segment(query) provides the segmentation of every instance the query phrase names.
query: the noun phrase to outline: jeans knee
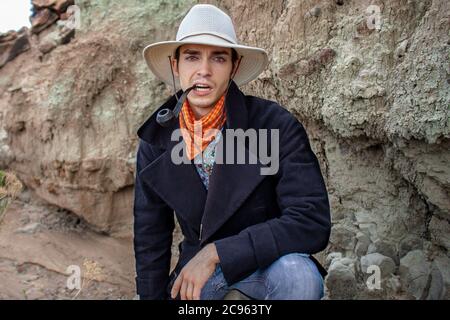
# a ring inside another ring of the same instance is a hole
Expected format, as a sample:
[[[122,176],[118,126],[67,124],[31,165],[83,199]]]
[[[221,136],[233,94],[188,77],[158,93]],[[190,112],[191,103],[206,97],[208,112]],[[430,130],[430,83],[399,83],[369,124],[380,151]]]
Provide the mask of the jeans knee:
[[[306,299],[308,300],[319,299],[323,296],[323,279],[313,261],[307,255],[295,253],[283,256],[274,262],[266,271],[266,279],[268,287],[268,299],[293,299],[297,300]]]

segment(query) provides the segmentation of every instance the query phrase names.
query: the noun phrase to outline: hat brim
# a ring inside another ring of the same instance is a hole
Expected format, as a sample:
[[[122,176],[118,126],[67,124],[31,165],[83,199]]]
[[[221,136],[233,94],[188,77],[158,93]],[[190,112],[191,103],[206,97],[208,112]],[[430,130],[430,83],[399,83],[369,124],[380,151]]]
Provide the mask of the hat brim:
[[[160,79],[168,85],[173,86],[173,82],[170,64],[168,56],[174,58],[174,54],[177,47],[186,44],[198,44],[230,48],[235,49],[239,55],[243,56],[237,72],[233,79],[237,85],[242,85],[254,80],[267,67],[268,61],[268,56],[265,50],[259,48],[235,44],[227,41],[217,36],[205,34],[193,36],[185,40],[179,41],[164,41],[151,44],[145,47],[143,51],[143,57],[151,71]],[[179,80],[175,77],[175,85],[180,88]]]

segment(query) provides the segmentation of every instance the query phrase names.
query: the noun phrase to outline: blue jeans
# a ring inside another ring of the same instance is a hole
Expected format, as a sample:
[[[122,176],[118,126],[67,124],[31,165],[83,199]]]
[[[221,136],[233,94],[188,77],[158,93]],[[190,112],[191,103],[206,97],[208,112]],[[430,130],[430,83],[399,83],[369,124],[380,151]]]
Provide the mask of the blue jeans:
[[[324,290],[323,279],[316,266],[310,258],[308,254],[292,253],[281,257],[269,266],[263,269],[259,269],[244,279],[230,286],[226,282],[219,263],[216,269],[203,288],[200,297],[201,300],[221,300],[232,289],[237,289],[251,298],[259,300],[318,300],[322,298],[324,294]]]

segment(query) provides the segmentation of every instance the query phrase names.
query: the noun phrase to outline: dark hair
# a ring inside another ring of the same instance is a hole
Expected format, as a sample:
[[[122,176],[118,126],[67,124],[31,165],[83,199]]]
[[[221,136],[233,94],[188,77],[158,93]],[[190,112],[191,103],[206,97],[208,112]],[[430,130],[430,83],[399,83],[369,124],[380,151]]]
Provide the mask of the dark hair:
[[[239,58],[238,54],[235,49],[231,48],[232,55],[231,60],[232,58],[232,63],[234,69],[235,64],[238,60]],[[179,46],[175,51],[175,58],[177,61],[177,66],[178,66],[180,54],[180,47],[182,46]]]

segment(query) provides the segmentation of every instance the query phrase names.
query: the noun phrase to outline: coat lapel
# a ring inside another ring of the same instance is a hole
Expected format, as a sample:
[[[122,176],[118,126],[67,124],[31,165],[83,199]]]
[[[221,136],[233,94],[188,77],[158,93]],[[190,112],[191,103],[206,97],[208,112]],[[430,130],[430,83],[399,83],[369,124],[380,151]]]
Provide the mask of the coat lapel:
[[[195,168],[192,163],[176,165],[171,158],[172,149],[179,143],[185,143],[182,141],[171,141],[171,135],[174,130],[179,128],[179,124],[176,120],[172,126],[165,128],[160,126],[156,121],[156,115],[159,110],[166,108],[174,109],[176,103],[176,99],[173,95],[166,103],[155,111],[152,115],[141,127],[138,131],[139,137],[152,145],[164,150],[161,155],[141,171],[141,175],[146,183],[148,183],[157,194],[180,216],[188,223],[194,225],[194,229],[198,232],[206,200],[206,190]],[[179,97],[182,92],[178,92]]]

